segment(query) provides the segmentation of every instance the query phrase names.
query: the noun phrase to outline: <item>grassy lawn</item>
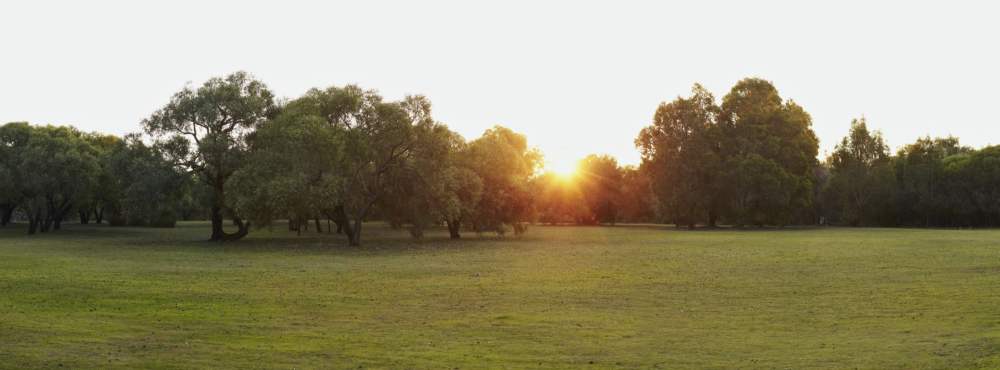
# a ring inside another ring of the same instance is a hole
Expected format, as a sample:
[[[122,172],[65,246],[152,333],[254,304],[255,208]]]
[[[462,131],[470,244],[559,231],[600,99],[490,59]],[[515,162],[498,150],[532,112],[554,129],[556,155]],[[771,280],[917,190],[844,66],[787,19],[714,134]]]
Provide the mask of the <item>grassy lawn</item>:
[[[568,368],[880,368],[1000,368],[1000,231],[873,229],[829,229],[750,231],[682,231],[649,227],[534,227],[522,238],[467,237],[461,241],[448,241],[444,232],[431,233],[424,241],[411,241],[405,232],[368,225],[365,248],[348,248],[341,237],[304,233],[301,237],[282,231],[252,233],[247,241],[229,244],[207,243],[208,225],[198,222],[166,230],[69,225],[59,233],[27,237],[20,225],[0,230],[0,367],[9,368]]]

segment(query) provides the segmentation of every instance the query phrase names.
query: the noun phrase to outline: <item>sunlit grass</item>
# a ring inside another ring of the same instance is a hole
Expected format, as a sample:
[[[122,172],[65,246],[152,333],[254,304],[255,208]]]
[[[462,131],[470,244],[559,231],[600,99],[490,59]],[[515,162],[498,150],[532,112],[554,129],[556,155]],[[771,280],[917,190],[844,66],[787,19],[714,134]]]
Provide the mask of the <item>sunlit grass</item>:
[[[415,243],[405,233],[373,224],[366,228],[365,248],[348,248],[340,237],[305,233],[299,238],[277,227],[271,232],[256,232],[243,242],[222,245],[205,242],[207,224],[184,224],[178,229],[124,229],[71,225],[60,233],[27,237],[17,228],[0,230],[0,363],[1,368],[504,368],[978,368],[1000,367],[1000,294],[1000,231],[872,229],[831,229],[748,231],[678,231],[656,227],[532,227],[523,238],[467,237],[453,242],[440,230]]]

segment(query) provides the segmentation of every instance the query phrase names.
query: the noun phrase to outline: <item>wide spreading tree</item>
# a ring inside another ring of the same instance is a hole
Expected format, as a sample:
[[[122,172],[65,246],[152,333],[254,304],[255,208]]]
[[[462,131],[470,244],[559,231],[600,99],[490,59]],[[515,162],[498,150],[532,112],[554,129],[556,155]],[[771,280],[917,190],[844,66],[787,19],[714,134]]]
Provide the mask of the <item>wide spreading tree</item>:
[[[222,78],[212,78],[196,89],[186,87],[174,95],[167,104],[142,122],[145,131],[157,139],[157,144],[174,164],[191,172],[212,190],[211,221],[212,226],[210,240],[218,241],[240,239],[248,233],[249,225],[227,204],[226,181],[246,163],[246,137],[257,127],[276,112],[274,97],[266,85],[245,72],[237,72]],[[225,215],[231,217],[238,230],[234,233],[224,232],[223,224]]]
[[[80,204],[87,202],[96,185],[96,179],[99,169],[93,150],[78,130],[64,126],[31,126],[26,123],[12,123],[4,126],[0,134],[9,154],[5,160],[5,170],[15,180],[11,186],[7,186],[7,202],[21,209],[29,222],[28,234],[60,229],[62,221]]]

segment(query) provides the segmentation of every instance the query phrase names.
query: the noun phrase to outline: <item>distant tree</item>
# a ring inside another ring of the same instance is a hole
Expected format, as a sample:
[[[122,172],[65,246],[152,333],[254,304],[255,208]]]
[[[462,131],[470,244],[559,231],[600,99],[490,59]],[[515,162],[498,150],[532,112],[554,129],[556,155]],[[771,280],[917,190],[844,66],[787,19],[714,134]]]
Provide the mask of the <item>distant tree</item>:
[[[33,128],[25,122],[14,122],[0,126],[0,226],[5,226],[11,222],[14,211],[24,204],[25,189],[24,176],[20,171],[24,169],[21,162],[27,153],[28,144]]]
[[[952,219],[957,216],[949,206],[950,190],[946,183],[944,159],[950,156],[970,152],[971,149],[960,145],[957,138],[952,137],[932,139],[926,136],[901,149],[893,161],[898,188],[896,198],[896,210],[901,222],[911,225],[929,226],[945,224],[944,219]]]
[[[656,218],[656,214],[653,205],[657,203],[655,196],[652,191],[651,180],[647,170],[633,166],[625,166],[622,170],[623,177],[621,195],[622,193],[622,219],[628,222],[653,222]]]
[[[212,78],[196,90],[186,87],[172,97],[169,103],[143,121],[144,131],[158,139],[158,144],[175,164],[196,174],[197,178],[212,189],[212,202],[211,211],[212,231],[210,239],[215,241],[240,239],[248,233],[249,227],[238,214],[232,212],[226,199],[226,183],[230,176],[245,164],[246,137],[276,111],[273,95],[266,85],[244,72],[237,72],[222,78]],[[223,226],[224,213],[229,213],[238,229],[236,233],[225,233]]]
[[[105,210],[117,207],[118,203],[123,196],[120,189],[115,186],[116,179],[109,169],[111,157],[115,150],[120,150],[124,144],[121,138],[116,136],[97,133],[86,133],[81,137],[89,144],[98,164],[98,171],[95,175],[97,183],[87,198],[78,205],[78,212],[81,224],[88,224],[92,219],[99,224],[104,221]]]
[[[167,159],[158,147],[145,145],[138,134],[130,134],[118,142],[108,155],[105,166],[110,180],[101,185],[108,187],[100,193],[100,198],[113,198],[100,200],[98,215],[108,212],[110,223],[114,226],[136,226],[173,227],[179,217],[181,203],[190,185],[189,179],[184,172]]]
[[[18,137],[13,166],[8,170],[16,175],[17,180],[19,206],[27,216],[29,223],[28,234],[61,229],[61,223],[76,205],[87,200],[96,183],[95,176],[99,172],[97,162],[88,143],[82,140],[80,132],[70,127],[40,126],[34,127],[24,124],[13,124],[8,134]]]
[[[575,175],[571,178],[550,172],[531,178],[530,187],[533,198],[532,203],[535,209],[537,221],[553,225],[558,224],[576,222],[582,218],[591,219],[590,209]]]
[[[770,82],[760,79],[751,78],[739,81],[722,100],[719,121],[721,136],[718,146],[722,157],[724,171],[722,193],[729,198],[728,207],[730,216],[737,225],[753,224],[757,225],[770,224],[782,225],[791,222],[796,210],[807,208],[812,204],[812,177],[818,151],[818,141],[811,127],[811,118],[802,107],[791,101],[783,101],[777,90]]]
[[[523,232],[523,224],[530,219],[532,212],[532,195],[530,191],[530,179],[541,164],[541,155],[535,150],[529,148],[526,137],[504,127],[497,126],[487,131],[479,138],[471,142],[467,153],[469,166],[482,180],[482,195],[476,210],[469,221],[473,230],[479,232],[491,231],[502,234],[512,227],[515,233]]]
[[[946,157],[943,161],[946,181],[945,185],[948,190],[948,209],[962,220],[961,224],[950,223],[946,226],[1000,226],[1000,188],[995,184],[1000,184],[1000,146],[989,146],[979,150],[960,153]]]
[[[644,167],[649,173],[653,190],[659,202],[660,212],[668,221],[693,227],[697,222],[706,221],[710,226],[715,224],[719,204],[720,164],[717,121],[719,112],[712,95],[697,83],[692,89],[692,95],[688,98],[679,97],[669,103],[661,103],[655,113],[652,125],[643,129],[635,142],[641,153]]]
[[[829,198],[834,200],[841,221],[854,226],[887,223],[888,211],[891,206],[891,199],[895,181],[890,160],[890,152],[880,132],[870,132],[867,127],[865,118],[852,120],[850,134],[842,140],[828,160],[832,175],[827,191],[835,195]]]
[[[615,224],[621,216],[621,196],[623,177],[622,170],[614,158],[607,155],[595,155],[591,154],[581,160],[578,165],[575,180],[580,188],[588,211],[577,219],[578,223],[590,224],[605,223]]]

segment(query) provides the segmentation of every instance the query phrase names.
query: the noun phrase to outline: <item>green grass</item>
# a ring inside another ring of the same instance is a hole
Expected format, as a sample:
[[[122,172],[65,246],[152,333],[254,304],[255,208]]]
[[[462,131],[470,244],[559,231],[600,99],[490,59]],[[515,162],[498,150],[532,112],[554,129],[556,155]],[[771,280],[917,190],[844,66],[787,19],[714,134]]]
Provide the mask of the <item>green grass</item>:
[[[206,224],[182,224],[179,228],[162,230],[70,225],[59,233],[29,237],[17,226],[0,230],[0,368],[572,368],[819,368],[938,369],[1000,368],[1000,231],[873,229],[829,229],[750,231],[682,231],[649,227],[534,227],[522,238],[467,237],[461,241],[450,241],[439,231],[416,243],[404,233],[373,224],[366,228],[365,248],[349,248],[340,237],[262,231],[241,242],[222,245],[200,241],[208,235]]]

